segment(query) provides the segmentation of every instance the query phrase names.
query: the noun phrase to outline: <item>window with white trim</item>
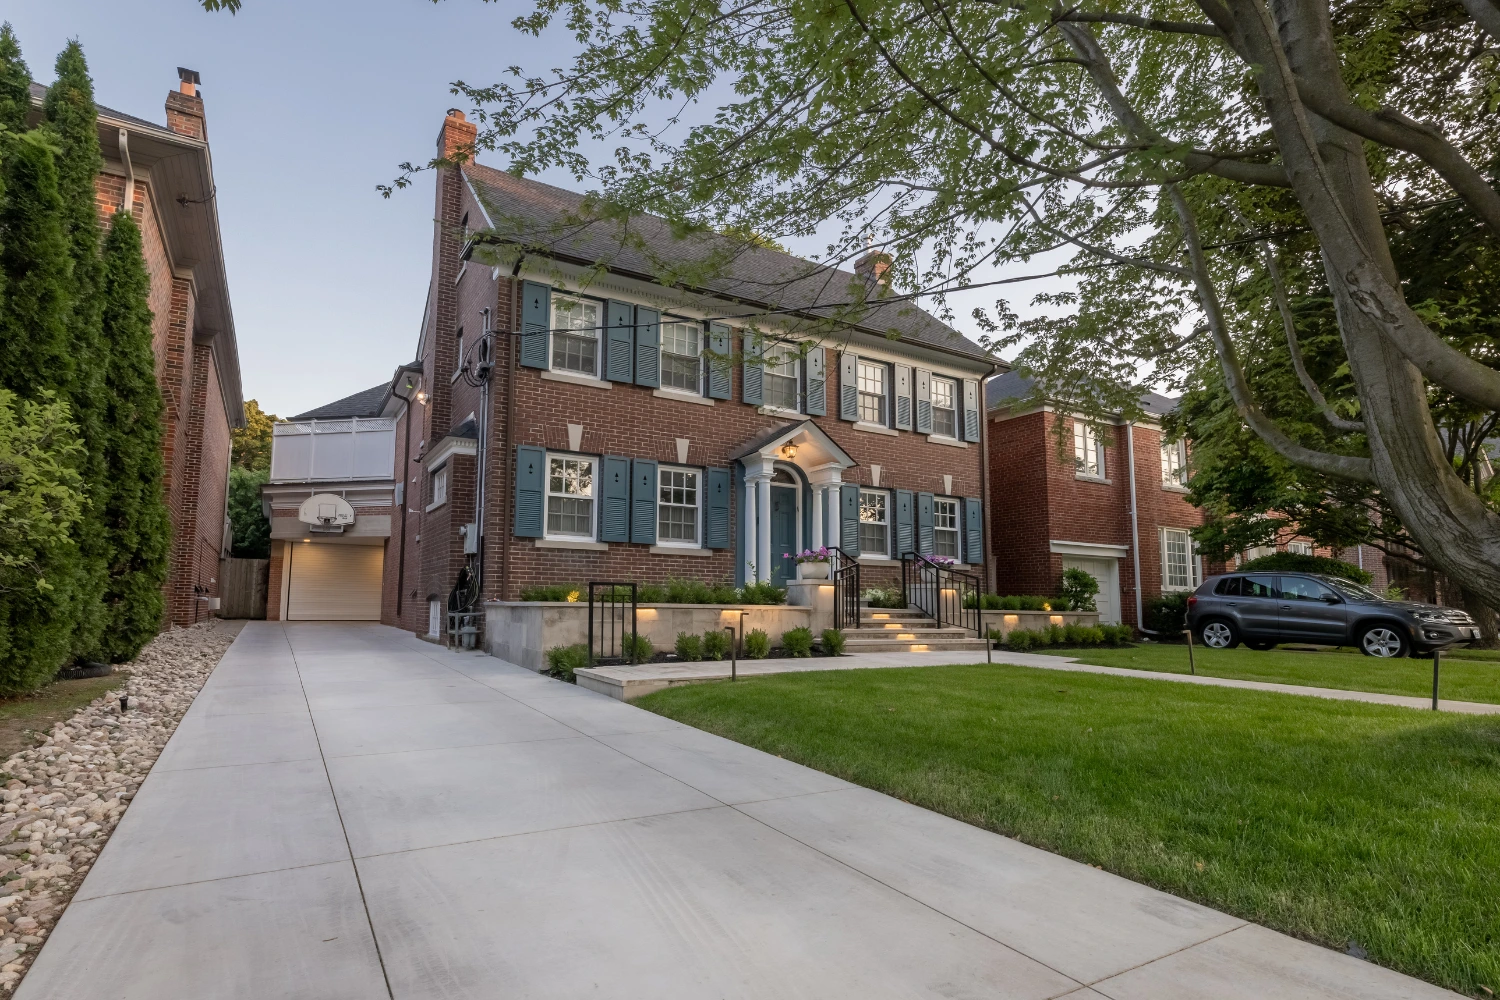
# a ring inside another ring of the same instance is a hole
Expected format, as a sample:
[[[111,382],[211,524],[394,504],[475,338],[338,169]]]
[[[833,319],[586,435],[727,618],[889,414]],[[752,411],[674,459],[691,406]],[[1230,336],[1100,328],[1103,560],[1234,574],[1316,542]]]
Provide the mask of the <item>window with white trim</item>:
[[[800,359],[785,348],[772,348],[765,356],[763,374],[763,405],[800,412]]]
[[[860,493],[859,526],[859,541],[860,551],[863,556],[889,558],[890,544],[889,494],[884,491],[862,489]]]
[[[700,325],[682,321],[664,321],[661,325],[661,359],[660,378],[662,387],[693,393],[701,393],[702,345],[702,330]]]
[[[930,389],[933,417],[933,431],[935,435],[953,438],[957,438],[957,383],[953,380],[934,376],[931,380]]]
[[[1310,556],[1314,554],[1313,544],[1306,541],[1292,541],[1287,543],[1287,552],[1293,554],[1307,555]]]
[[[1193,589],[1198,583],[1192,540],[1189,532],[1184,529],[1161,528],[1162,591],[1184,591]]]
[[[1102,479],[1104,467],[1103,448],[1099,439],[1098,428],[1082,420],[1075,420],[1073,425],[1074,439],[1074,453],[1076,472],[1079,476]]]
[[[660,544],[697,547],[699,543],[699,471],[689,469],[662,467],[658,469],[659,479],[659,497],[657,527],[657,539]]]
[[[959,505],[957,500],[938,497],[933,500],[933,530],[934,554],[955,559],[961,558],[960,545],[960,522]]]
[[[594,459],[586,457],[561,455],[548,455],[546,537],[553,538],[593,540],[595,527],[594,508],[595,488]]]
[[[885,364],[861,360],[858,364],[858,390],[859,420],[887,427],[889,421],[887,417],[889,389],[888,368]]]
[[[597,377],[599,372],[600,316],[600,303],[592,300],[559,296],[553,296],[552,326],[552,369]]]
[[[437,506],[446,502],[448,489],[448,467],[445,465],[433,471],[431,479],[432,505]]]
[[[1174,442],[1163,441],[1161,445],[1162,481],[1164,486],[1183,487],[1187,486],[1186,445],[1185,439]]]

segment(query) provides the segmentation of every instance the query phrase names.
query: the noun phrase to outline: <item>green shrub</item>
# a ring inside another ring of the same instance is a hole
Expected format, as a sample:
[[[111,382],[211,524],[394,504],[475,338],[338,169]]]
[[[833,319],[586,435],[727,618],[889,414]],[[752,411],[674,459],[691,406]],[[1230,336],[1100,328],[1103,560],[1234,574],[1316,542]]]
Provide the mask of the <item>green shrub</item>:
[[[845,637],[842,632],[836,629],[824,629],[821,635],[822,649],[826,655],[835,656],[843,655],[845,647]]]
[[[997,610],[1004,610],[1008,611],[1021,610],[1020,598],[1016,596],[1006,596],[998,598],[997,605]]]
[[[1353,564],[1326,557],[1287,552],[1278,552],[1251,560],[1239,566],[1240,571],[1317,573],[1347,579],[1360,584],[1369,584],[1373,575]]]
[[[1167,594],[1145,600],[1144,607],[1145,627],[1151,631],[1174,637],[1181,635],[1185,627],[1188,594],[1183,592]]]
[[[688,661],[697,661],[703,659],[703,650],[702,637],[698,635],[684,632],[679,632],[675,639],[674,650],[679,660]]]
[[[638,589],[638,602],[644,604],[657,604],[666,603],[667,590],[662,584],[643,584]]]
[[[807,657],[811,655],[813,637],[810,627],[800,626],[783,632],[781,643],[786,652],[794,657]]]
[[[622,637],[622,655],[633,662],[640,663],[650,662],[655,653],[654,645],[649,638],[638,633],[628,633]]]
[[[1012,629],[1004,639],[1007,648],[1015,651],[1022,652],[1029,650],[1039,645],[1039,633],[1026,629]]]
[[[753,629],[744,635],[743,648],[743,655],[750,659],[761,659],[767,657],[770,649],[769,635],[762,629]]]
[[[780,605],[786,602],[786,591],[767,582],[749,583],[738,590],[738,602],[748,605]],[[732,599],[724,603],[733,603]]]
[[[1132,626],[1121,624],[1105,625],[1099,627],[1104,637],[1104,644],[1110,646],[1122,646],[1131,642],[1134,638],[1134,630]]]
[[[562,679],[571,683],[576,682],[574,671],[589,665],[588,647],[584,644],[579,644],[552,647],[546,650],[545,657],[548,668],[545,673],[550,676]]]
[[[1101,626],[1084,626],[1082,638],[1084,644],[1089,646],[1102,645],[1105,641],[1105,634]]]
[[[1047,627],[1046,632],[1047,640],[1046,644],[1050,646],[1060,646],[1066,644],[1067,633],[1064,626],[1056,624],[1052,624]]]
[[[536,585],[522,588],[520,596],[521,601],[567,601],[571,600],[587,602],[588,597],[587,588],[578,584],[568,583],[546,585]]]
[[[709,629],[702,635],[702,650],[704,659],[716,661],[724,659],[730,652],[732,641],[728,632],[721,629]]]
[[[1083,611],[1096,611],[1095,598],[1099,591],[1099,581],[1085,570],[1074,567],[1065,570],[1062,576],[1061,594],[1071,607]]]
[[[899,610],[904,610],[907,606],[904,594],[900,588],[869,588],[864,593],[864,600],[868,607]]]
[[[1051,611],[1055,612],[1071,610],[1073,606],[1068,598],[1037,595],[1020,595],[996,598],[993,604],[986,604],[986,610],[1010,610]]]
[[[1062,627],[1063,643],[1069,646],[1079,646],[1087,644],[1086,636],[1087,627],[1077,624],[1069,624]]]

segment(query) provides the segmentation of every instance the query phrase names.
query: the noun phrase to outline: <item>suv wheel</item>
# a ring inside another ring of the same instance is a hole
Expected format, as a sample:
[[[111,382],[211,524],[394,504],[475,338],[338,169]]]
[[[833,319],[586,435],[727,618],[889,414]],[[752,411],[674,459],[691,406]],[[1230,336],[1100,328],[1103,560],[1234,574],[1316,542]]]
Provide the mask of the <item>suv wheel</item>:
[[[1363,655],[1384,658],[1398,658],[1409,654],[1409,644],[1405,636],[1393,626],[1386,624],[1374,624],[1363,629],[1356,641]]]
[[[1240,641],[1238,631],[1232,622],[1219,618],[1213,618],[1204,622],[1199,626],[1198,635],[1199,642],[1206,647],[1220,649],[1230,649],[1236,647]]]

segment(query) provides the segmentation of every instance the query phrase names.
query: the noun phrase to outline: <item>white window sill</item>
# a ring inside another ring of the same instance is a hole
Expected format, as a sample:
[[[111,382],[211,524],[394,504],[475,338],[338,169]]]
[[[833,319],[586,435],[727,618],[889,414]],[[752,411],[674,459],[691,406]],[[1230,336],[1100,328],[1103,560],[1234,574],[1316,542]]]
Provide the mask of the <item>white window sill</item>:
[[[714,550],[700,547],[668,545],[657,544],[649,547],[650,554],[698,557],[712,556]]]
[[[926,439],[931,443],[953,447],[962,448],[969,448],[969,443],[953,438],[941,435],[933,434],[929,434]]]
[[[800,411],[774,406],[764,405],[757,408],[757,414],[794,419],[801,419],[804,415]]]
[[[444,506],[447,502],[446,498],[443,500],[434,502],[426,506],[423,510],[424,513],[428,513],[440,507]]]
[[[608,543],[604,543],[582,539],[542,538],[534,541],[535,547],[544,548],[573,550],[586,551],[608,551],[609,547]]]
[[[715,406],[715,400],[699,395],[680,390],[658,388],[651,393],[654,397],[701,405]]]
[[[882,425],[871,422],[863,421],[857,421],[851,427],[856,431],[891,436],[898,436],[897,431]]]
[[[1162,490],[1181,494],[1185,494],[1189,492],[1188,488],[1180,485],[1165,483],[1163,483]]]
[[[540,377],[545,380],[556,381],[607,390],[612,388],[612,383],[587,375],[563,371],[549,370],[541,371]]]
[[[1075,480],[1086,482],[1091,482],[1106,485],[1112,485],[1112,480],[1101,476],[1091,475],[1083,473],[1075,473]]]

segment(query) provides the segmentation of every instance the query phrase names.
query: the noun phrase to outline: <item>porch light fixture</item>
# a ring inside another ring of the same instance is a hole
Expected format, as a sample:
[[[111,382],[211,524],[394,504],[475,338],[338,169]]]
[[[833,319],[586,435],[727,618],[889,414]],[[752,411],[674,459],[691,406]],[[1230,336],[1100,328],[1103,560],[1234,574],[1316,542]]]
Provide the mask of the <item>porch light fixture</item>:
[[[781,452],[784,457],[788,460],[792,460],[796,458],[797,452],[797,447],[795,443],[789,442],[782,447]]]

